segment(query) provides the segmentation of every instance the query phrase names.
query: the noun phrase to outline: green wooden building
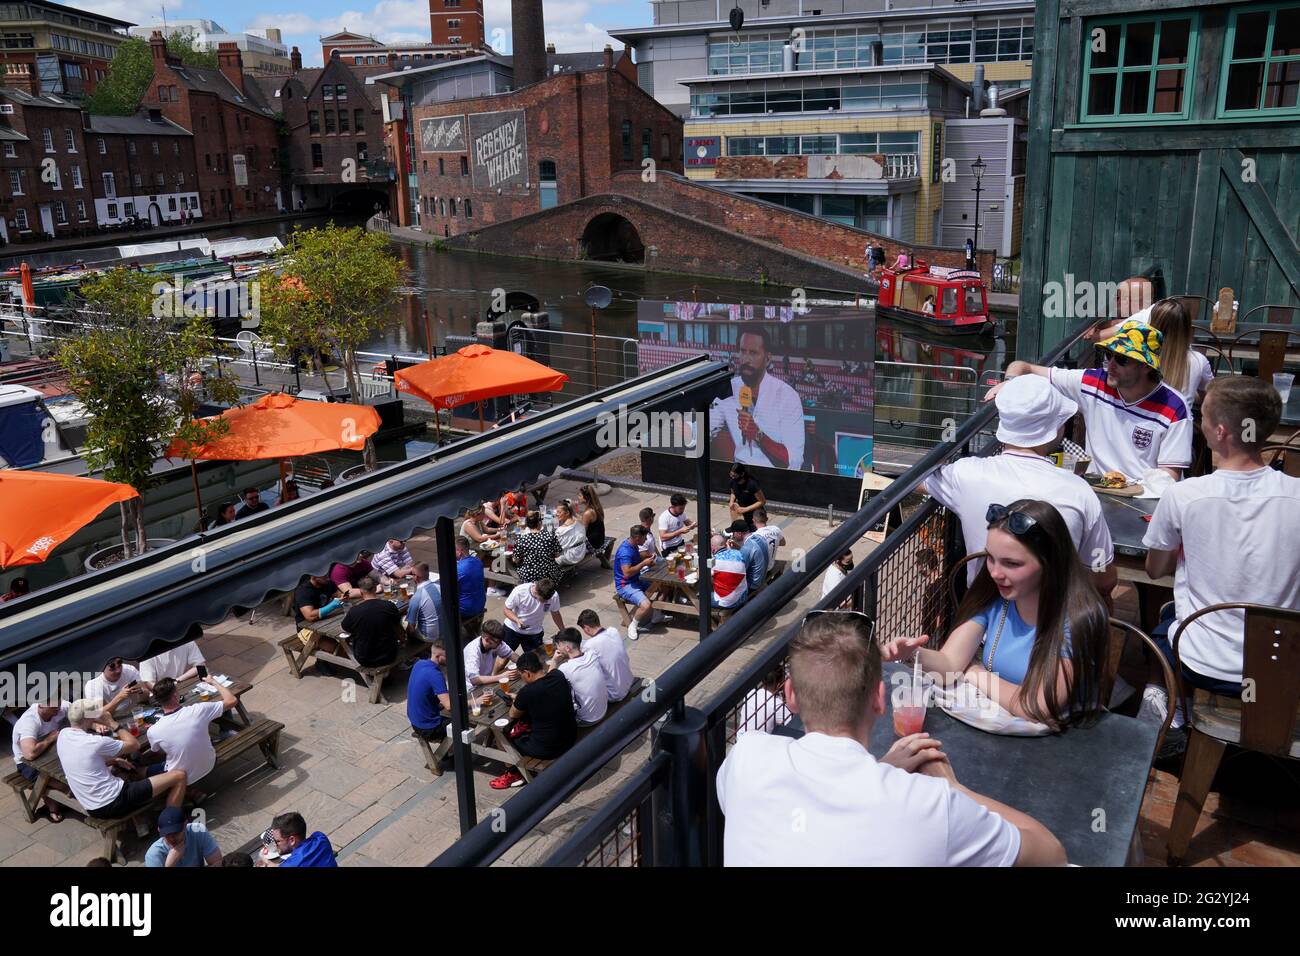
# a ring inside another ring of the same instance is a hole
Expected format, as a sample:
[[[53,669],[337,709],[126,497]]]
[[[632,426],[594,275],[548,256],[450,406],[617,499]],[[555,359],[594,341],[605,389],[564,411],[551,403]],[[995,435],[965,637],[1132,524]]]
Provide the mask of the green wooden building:
[[[1162,271],[1167,294],[1215,297],[1222,286],[1234,288],[1242,317],[1260,305],[1300,305],[1300,2],[1235,3],[1207,0],[1040,0],[1037,9],[1024,230],[1019,356],[1035,356],[1088,316],[1070,303],[1070,284],[1115,282],[1156,267]],[[1300,321],[1294,311],[1274,310],[1271,321]],[[1261,310],[1249,318],[1263,323],[1269,313]]]

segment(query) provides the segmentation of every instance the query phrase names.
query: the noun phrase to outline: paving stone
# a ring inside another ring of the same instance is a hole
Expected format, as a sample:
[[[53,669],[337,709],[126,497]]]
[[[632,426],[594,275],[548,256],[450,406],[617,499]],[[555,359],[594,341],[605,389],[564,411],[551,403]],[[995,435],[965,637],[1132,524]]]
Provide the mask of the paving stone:
[[[386,808],[377,804],[373,804],[361,810],[349,820],[328,834],[332,842],[341,855],[351,843],[356,840],[372,827],[389,817],[390,811]]]
[[[0,822],[0,864],[35,841],[33,836],[5,822]]]
[[[44,867],[56,866],[65,857],[53,848],[40,843],[32,843],[3,860],[3,866]]]
[[[367,770],[365,782],[351,791],[344,795],[343,799],[354,807],[365,808],[375,804],[380,798],[413,778],[408,774],[396,769],[386,768],[376,772]]]

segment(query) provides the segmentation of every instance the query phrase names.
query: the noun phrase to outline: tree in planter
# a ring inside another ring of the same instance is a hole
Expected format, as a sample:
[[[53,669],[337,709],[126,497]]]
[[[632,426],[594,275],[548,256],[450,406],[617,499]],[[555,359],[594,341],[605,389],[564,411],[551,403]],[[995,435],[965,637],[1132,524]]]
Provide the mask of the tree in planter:
[[[358,350],[373,339],[390,320],[389,310],[394,301],[401,270],[385,236],[358,228],[329,227],[295,231],[283,250],[277,254],[281,264],[278,278],[263,285],[261,292],[262,335],[278,343],[277,350],[294,362],[302,352],[311,356],[313,366],[325,376],[320,353],[339,356],[353,401],[361,401]],[[367,439],[363,454],[367,469],[375,468],[376,458],[372,439]]]
[[[56,358],[69,375],[69,387],[89,412],[85,457],[92,470],[101,471],[106,480],[132,485],[142,496],[120,503],[123,556],[142,553],[148,548],[143,513],[143,493],[159,482],[151,469],[164,444],[178,431],[194,445],[215,438],[229,428],[223,420],[194,421],[203,390],[215,401],[235,401],[239,385],[228,378],[201,384],[195,377],[203,357],[211,351],[211,330],[206,317],[193,318],[179,333],[168,330],[168,318],[154,315],[154,278],[146,274],[117,268],[82,285],[86,324],[61,344]]]

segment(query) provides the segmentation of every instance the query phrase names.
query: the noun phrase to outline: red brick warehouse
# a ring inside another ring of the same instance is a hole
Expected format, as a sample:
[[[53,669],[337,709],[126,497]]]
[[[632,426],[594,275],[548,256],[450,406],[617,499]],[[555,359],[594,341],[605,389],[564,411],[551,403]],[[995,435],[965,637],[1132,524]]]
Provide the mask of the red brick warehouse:
[[[617,58],[610,48],[599,54],[556,54],[544,49],[536,66],[521,54],[518,30],[513,59],[483,55],[375,77],[372,82],[388,85],[390,102],[400,98],[404,108],[394,141],[401,143],[399,183],[414,172],[416,185],[399,196],[397,215],[401,225],[420,226],[427,234],[450,237],[609,190],[611,176],[619,172],[644,169],[647,158],[660,170],[682,172],[682,121],[637,86],[635,68],[625,49]],[[525,66],[538,79],[528,84],[518,70]]]
[[[256,84],[248,82],[243,72],[241,54],[234,43],[220,43],[218,50],[219,70],[186,66],[168,53],[161,32],[155,31],[150,39],[155,74],[144,98],[144,106],[160,109],[163,116],[192,133],[200,200],[204,217],[210,220],[233,219],[272,214],[283,208],[282,171],[278,166],[278,118]]]

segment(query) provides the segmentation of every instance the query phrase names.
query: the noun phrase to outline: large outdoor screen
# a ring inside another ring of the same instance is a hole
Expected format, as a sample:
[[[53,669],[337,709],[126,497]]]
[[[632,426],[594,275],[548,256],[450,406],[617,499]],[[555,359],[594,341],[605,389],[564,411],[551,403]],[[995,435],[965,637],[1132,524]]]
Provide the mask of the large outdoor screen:
[[[732,365],[732,395],[715,403],[711,411],[711,457],[763,467],[808,471],[857,478],[872,462],[874,390],[874,312],[850,307],[806,307],[717,303],[641,301],[638,306],[638,365],[643,374],[703,353]]]

